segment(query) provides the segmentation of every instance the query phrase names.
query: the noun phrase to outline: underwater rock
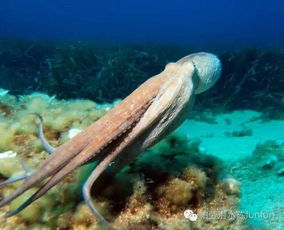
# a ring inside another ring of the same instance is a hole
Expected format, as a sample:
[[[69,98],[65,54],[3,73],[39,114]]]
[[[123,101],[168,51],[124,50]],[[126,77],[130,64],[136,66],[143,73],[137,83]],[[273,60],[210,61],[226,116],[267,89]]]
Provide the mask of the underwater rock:
[[[277,175],[280,176],[284,176],[284,167],[282,168],[281,168],[277,171]]]
[[[252,129],[244,127],[240,130],[238,130],[230,132],[225,132],[226,135],[232,137],[239,137],[252,136],[253,134],[253,133]]]
[[[240,189],[241,183],[234,178],[229,176],[227,177],[226,178],[222,180],[222,187],[227,194],[229,195],[236,194],[240,194]]]
[[[253,153],[253,156],[255,156],[255,160],[260,161],[255,164],[260,166],[260,168],[265,169],[273,169],[274,171],[281,166],[284,162],[284,150],[283,145],[281,140],[270,140],[263,143],[258,143]],[[278,171],[274,173],[278,174]]]
[[[80,129],[73,128],[69,130],[68,133],[68,138],[70,139],[77,135],[78,134],[83,130]]]
[[[273,168],[273,167],[278,161],[278,159],[276,155],[270,154],[271,155],[267,155],[262,158],[264,158],[260,164],[261,166],[261,168],[265,169],[269,169]]]
[[[8,158],[12,158],[16,157],[17,153],[10,150],[5,152],[0,153],[0,160],[3,159]]]

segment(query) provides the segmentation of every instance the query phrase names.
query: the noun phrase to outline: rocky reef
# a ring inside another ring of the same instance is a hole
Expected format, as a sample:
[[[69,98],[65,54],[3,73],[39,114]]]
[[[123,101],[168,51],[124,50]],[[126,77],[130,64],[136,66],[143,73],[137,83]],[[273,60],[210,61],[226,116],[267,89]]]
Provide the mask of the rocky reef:
[[[177,133],[173,133],[156,145],[141,154],[137,160],[116,175],[112,175],[110,170],[94,185],[93,199],[101,213],[116,227],[120,228],[148,230],[153,229],[177,230],[190,229],[247,229],[246,220],[237,215],[240,196],[240,184],[233,178],[224,178],[223,162],[212,156],[206,155],[199,139],[190,139]],[[75,133],[83,129],[106,113],[117,101],[111,104],[97,104],[88,100],[60,100],[43,94],[35,93],[18,97],[11,95],[3,90],[0,100],[0,177],[1,181],[22,173],[21,162],[31,169],[36,168],[43,159],[47,157],[48,153],[44,152],[37,136],[37,118],[33,113],[40,113],[44,119],[44,133],[49,142],[55,147],[63,143]],[[82,201],[81,190],[82,184],[97,163],[92,163],[81,168],[67,177],[44,196],[17,215],[8,219],[0,218],[0,229],[15,229],[102,229],[86,206]],[[7,210],[13,210],[34,192],[36,188],[26,193],[1,210],[1,217]],[[13,184],[0,188],[0,199],[7,195],[22,182],[18,182]],[[194,213],[198,218],[193,221],[187,218],[185,211]]]

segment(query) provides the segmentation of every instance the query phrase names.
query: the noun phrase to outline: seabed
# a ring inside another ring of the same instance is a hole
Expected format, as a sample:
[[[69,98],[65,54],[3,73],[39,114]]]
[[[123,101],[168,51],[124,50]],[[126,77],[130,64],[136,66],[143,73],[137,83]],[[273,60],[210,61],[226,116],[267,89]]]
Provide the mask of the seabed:
[[[159,143],[143,153],[134,163],[126,167],[117,175],[94,186],[94,201],[102,214],[117,228],[181,230],[186,229],[283,229],[284,197],[284,132],[280,127],[284,127],[284,120],[269,119],[262,113],[250,110],[238,110],[231,112],[193,112],[187,121],[173,133]],[[58,146],[102,116],[117,103],[100,104],[87,100],[59,100],[54,97],[39,93],[21,96],[13,96],[3,89],[0,98],[0,177],[2,181],[22,173],[21,162],[34,170],[47,155],[37,137],[37,118],[33,113],[40,113],[44,119],[44,134],[52,146]],[[83,202],[81,195],[81,187],[91,170],[95,167],[94,163],[83,167],[70,175],[41,198],[17,215],[8,219],[0,218],[0,229],[19,229],[102,229]],[[9,210],[13,210],[36,191],[35,187],[1,210],[1,217]],[[1,200],[22,183],[18,182],[13,184],[0,188]],[[184,214],[188,209],[198,216],[194,221]]]

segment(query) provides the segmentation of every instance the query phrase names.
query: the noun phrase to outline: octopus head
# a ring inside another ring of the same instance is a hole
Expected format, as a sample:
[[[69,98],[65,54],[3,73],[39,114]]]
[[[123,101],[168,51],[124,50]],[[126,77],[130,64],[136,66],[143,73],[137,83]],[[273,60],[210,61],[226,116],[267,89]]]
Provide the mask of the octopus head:
[[[194,92],[195,94],[199,94],[207,90],[213,86],[219,78],[221,74],[221,63],[218,57],[212,54],[203,52],[198,52],[200,53],[195,53],[187,56],[181,59],[176,63],[181,64],[183,64],[187,62],[191,62],[194,66],[195,68],[196,84]]]

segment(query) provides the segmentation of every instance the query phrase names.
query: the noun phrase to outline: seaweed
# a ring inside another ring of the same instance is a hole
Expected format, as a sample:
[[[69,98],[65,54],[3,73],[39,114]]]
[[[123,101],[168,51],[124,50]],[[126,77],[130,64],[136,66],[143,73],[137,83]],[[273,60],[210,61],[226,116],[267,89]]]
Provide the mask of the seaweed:
[[[0,75],[1,87],[10,90],[12,94],[17,95],[28,94],[35,91],[39,91],[56,96],[61,99],[84,98],[99,102],[111,102],[115,99],[127,97],[137,86],[150,77],[160,72],[166,63],[173,61],[192,52],[193,48],[189,46],[183,46],[152,44],[109,44],[100,42],[82,41],[39,41],[17,40],[0,40]],[[263,49],[248,48],[240,50],[217,52],[223,63],[223,72],[220,79],[213,88],[197,97],[195,110],[199,111],[207,109],[216,112],[230,111],[238,109],[251,109],[260,111],[269,119],[283,119],[284,103],[284,95],[281,86],[284,82],[284,54],[281,50],[273,49],[269,50]]]

